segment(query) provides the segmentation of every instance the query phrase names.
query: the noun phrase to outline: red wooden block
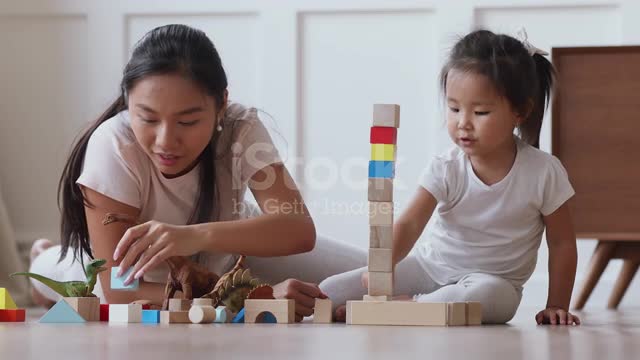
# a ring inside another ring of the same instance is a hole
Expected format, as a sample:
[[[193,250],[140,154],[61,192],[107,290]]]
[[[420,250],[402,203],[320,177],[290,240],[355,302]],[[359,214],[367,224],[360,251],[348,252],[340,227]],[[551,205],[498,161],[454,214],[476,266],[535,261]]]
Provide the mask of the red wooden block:
[[[397,134],[397,128],[391,127],[371,127],[370,138],[370,144],[396,144]]]
[[[109,304],[100,304],[100,321],[104,321],[108,322],[109,320]]]
[[[149,304],[143,304],[142,306],[142,310],[149,310],[151,309],[151,305]]]
[[[26,313],[25,309],[9,309],[3,310],[5,309],[1,310],[0,311],[0,322],[23,322],[25,321]]]

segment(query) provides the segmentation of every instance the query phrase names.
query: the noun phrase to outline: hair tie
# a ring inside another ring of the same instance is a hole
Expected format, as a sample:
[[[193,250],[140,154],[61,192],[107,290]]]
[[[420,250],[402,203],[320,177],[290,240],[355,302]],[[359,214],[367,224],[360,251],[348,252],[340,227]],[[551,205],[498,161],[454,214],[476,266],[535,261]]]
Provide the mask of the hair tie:
[[[521,41],[525,48],[528,52],[530,56],[537,54],[544,56],[550,55],[549,54],[549,53],[532,45],[528,40],[528,36],[526,31],[525,28],[521,28],[518,32],[517,35],[518,39]]]

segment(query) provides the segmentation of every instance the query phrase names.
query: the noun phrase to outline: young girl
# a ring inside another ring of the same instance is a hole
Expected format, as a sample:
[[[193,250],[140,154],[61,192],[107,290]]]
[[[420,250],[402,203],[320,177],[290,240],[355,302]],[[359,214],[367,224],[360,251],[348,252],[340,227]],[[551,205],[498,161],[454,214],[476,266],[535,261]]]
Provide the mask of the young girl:
[[[549,288],[547,305],[536,316],[537,324],[579,324],[579,319],[568,311],[575,275],[577,258],[576,241],[567,202],[574,194],[565,170],[557,158],[538,150],[539,136],[544,111],[551,92],[554,71],[550,62],[535,48],[514,38],[485,31],[476,31],[462,38],[454,47],[441,73],[441,85],[447,102],[447,128],[455,147],[434,159],[424,171],[418,191],[406,210],[393,225],[393,254],[396,274],[395,293],[414,295],[413,300],[421,302],[453,302],[478,301],[483,304],[483,323],[505,323],[513,317],[521,300],[523,286],[534,270],[539,246],[545,226],[549,252]],[[350,299],[360,299],[367,291],[359,283],[367,284],[367,267],[331,277],[319,285],[339,305]],[[435,210],[436,216],[428,234],[428,242],[418,247],[417,254],[407,257]],[[336,310],[336,318],[344,318],[344,305]],[[516,128],[520,137],[513,135]]]
[[[89,257],[108,259],[108,266],[134,267],[128,282],[136,278],[142,280],[138,291],[118,292],[110,291],[110,272],[101,272],[96,290],[103,303],[126,303],[139,299],[149,299],[161,305],[168,268],[164,261],[169,257],[198,255],[198,260],[219,275],[233,266],[237,253],[255,257],[272,257],[307,252],[314,248],[316,237],[314,225],[301,196],[277,152],[255,109],[228,102],[227,79],[219,56],[214,46],[204,33],[183,25],[168,25],[151,30],[136,46],[124,71],[120,96],[78,140],[65,167],[59,186],[62,211],[62,247],[46,249],[52,244],[46,240],[34,243],[32,271],[62,280],[83,278],[80,262]],[[316,284],[290,280],[275,286],[276,296],[296,299],[297,320],[311,314],[315,297],[324,297]],[[262,210],[262,216],[246,218],[243,200],[248,187]],[[117,213],[140,221],[141,225],[128,229],[129,224],[119,223],[103,226],[102,221],[107,213]],[[35,281],[36,297],[57,298]],[[53,261],[58,253],[64,261],[58,265]]]

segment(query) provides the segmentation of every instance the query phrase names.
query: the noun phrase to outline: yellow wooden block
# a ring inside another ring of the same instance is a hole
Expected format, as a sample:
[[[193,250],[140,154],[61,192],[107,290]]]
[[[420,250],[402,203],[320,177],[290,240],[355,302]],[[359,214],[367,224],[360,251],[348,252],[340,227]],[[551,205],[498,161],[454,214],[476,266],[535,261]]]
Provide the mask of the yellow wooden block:
[[[17,306],[10,295],[10,294],[6,288],[0,288],[0,309],[4,310],[17,309]]]
[[[447,326],[447,303],[422,303],[410,301],[386,301],[381,302],[369,301],[347,301],[347,324],[354,325],[392,325],[415,326]]]
[[[393,266],[392,249],[370,248],[368,256],[368,270],[371,272],[393,272]]]
[[[395,161],[395,144],[371,144],[371,161]]]
[[[388,226],[393,225],[393,202],[369,202],[369,224],[372,226],[377,226],[381,225]]]

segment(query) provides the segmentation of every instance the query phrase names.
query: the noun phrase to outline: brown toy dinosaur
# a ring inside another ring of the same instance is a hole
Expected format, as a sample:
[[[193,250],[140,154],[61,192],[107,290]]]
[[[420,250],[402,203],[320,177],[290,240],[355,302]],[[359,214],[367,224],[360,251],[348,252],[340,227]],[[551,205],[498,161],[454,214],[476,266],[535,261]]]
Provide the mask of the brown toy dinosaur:
[[[192,261],[185,257],[176,257],[168,258],[166,261],[170,269],[165,289],[165,297],[162,308],[167,311],[169,299],[173,297],[178,290],[183,292],[183,298],[189,300],[195,297],[200,297],[211,292],[214,288],[219,279],[219,276],[200,265]],[[135,225],[139,223],[125,215],[108,213],[102,223],[106,225],[116,222],[123,222]]]

